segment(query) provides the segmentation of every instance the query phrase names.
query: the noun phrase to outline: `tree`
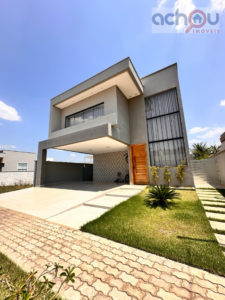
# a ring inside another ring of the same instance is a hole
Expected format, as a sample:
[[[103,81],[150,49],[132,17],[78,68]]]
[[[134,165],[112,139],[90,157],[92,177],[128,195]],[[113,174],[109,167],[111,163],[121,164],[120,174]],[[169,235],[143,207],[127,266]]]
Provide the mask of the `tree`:
[[[213,155],[219,152],[221,147],[222,146],[213,145],[211,146],[210,146],[209,150],[211,155]]]
[[[197,143],[193,144],[192,151],[193,158],[197,160],[204,159],[208,158],[210,155],[210,151],[206,144],[206,143],[199,142],[201,143]]]

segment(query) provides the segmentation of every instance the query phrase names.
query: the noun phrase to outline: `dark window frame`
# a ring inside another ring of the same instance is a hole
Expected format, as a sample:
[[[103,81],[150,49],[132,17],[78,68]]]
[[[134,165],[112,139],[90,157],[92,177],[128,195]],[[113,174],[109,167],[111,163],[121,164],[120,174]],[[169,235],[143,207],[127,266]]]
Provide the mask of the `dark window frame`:
[[[177,88],[175,87],[159,93],[157,93],[153,95],[145,97],[145,111],[146,109],[146,100],[157,95],[161,94],[174,90],[176,93],[176,99],[179,110],[174,111],[169,113],[162,114],[155,116],[151,117],[147,117],[147,110],[146,113],[146,121],[163,117],[170,115],[177,114],[179,119],[181,128],[182,136],[173,138],[166,139],[162,139],[151,141],[149,139],[149,126],[147,121],[147,126],[148,143],[148,147],[150,163],[152,166],[154,165],[152,161],[151,153],[150,148],[150,144],[158,143],[163,142],[179,140],[182,141],[184,148],[184,153],[186,158],[186,153],[184,137],[183,125],[182,122],[180,110],[180,106],[178,98]],[[176,155],[175,157],[176,167],[178,164]],[[166,149],[162,150],[165,151],[165,150]]]
[[[83,112],[93,109],[102,105],[103,105],[103,116],[104,114],[104,102],[100,102],[102,103],[99,103],[95,105],[82,110],[66,116],[65,119],[65,128],[67,128],[75,125],[71,125],[67,126],[67,119],[71,117],[75,117],[77,115],[81,113],[85,113]],[[84,121],[80,123],[86,122]],[[95,119],[97,119],[96,117]]]

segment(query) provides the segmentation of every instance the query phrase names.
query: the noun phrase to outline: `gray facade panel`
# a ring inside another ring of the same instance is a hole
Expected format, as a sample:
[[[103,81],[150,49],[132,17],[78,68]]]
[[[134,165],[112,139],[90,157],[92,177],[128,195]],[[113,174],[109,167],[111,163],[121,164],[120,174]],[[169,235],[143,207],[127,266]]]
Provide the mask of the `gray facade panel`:
[[[148,140],[147,135],[147,128],[145,112],[145,108],[144,97],[142,96],[138,96],[129,101],[129,116],[130,136],[130,144],[138,144],[147,143]]]

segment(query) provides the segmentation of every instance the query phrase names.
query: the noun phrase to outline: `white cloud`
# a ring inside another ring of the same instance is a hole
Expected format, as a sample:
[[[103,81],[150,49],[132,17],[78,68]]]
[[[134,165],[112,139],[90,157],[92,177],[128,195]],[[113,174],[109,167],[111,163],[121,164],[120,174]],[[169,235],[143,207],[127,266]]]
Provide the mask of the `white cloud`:
[[[179,10],[179,12],[184,14],[189,15],[191,11],[192,11],[197,8],[196,7],[193,2],[193,0],[176,0],[175,4],[174,5],[174,11]],[[187,26],[183,23],[185,22],[181,22],[175,27],[177,31],[181,31]]]
[[[223,0],[211,0],[211,10],[219,12],[223,12],[221,11],[225,10],[225,1]]]
[[[53,161],[56,160],[52,157],[47,157],[47,161]]]
[[[216,127],[214,128],[209,129],[206,133],[202,134],[204,135],[197,136],[197,138],[207,139],[212,138],[218,137],[218,139],[220,135],[224,132],[225,132],[225,127]]]
[[[8,105],[2,101],[0,101],[0,118],[5,119],[3,120],[14,121],[20,121],[21,119],[21,118],[18,113],[14,107]]]
[[[75,153],[71,153],[70,156],[72,157],[76,157],[76,154]]]
[[[208,129],[208,127],[194,127],[189,130],[189,134],[194,134],[207,131]]]
[[[189,146],[191,146],[196,143],[200,143],[202,141],[198,139],[192,139],[190,140],[189,141]]]
[[[225,99],[223,100],[221,100],[220,105],[221,106],[225,106]]]
[[[167,0],[158,0],[158,8],[162,8],[166,3],[167,2],[169,1]]]
[[[0,145],[0,149],[3,150],[9,150],[16,149],[16,146],[14,145]]]

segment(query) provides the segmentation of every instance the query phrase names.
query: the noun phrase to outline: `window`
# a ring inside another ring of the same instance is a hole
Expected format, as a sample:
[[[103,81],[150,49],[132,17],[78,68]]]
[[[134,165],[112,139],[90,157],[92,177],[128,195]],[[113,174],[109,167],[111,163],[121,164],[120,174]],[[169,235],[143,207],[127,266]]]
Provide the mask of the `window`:
[[[17,170],[20,171],[28,171],[28,164],[26,163],[18,163],[17,166]]]
[[[65,127],[68,127],[82,123],[86,121],[95,119],[100,117],[104,115],[104,103],[102,103],[95,106],[89,108],[66,117],[65,122]]]
[[[186,158],[184,141],[179,107],[176,88],[162,93],[149,97],[145,99],[146,113],[146,117],[148,132],[149,149],[150,161],[152,166],[176,166],[182,162]]]

